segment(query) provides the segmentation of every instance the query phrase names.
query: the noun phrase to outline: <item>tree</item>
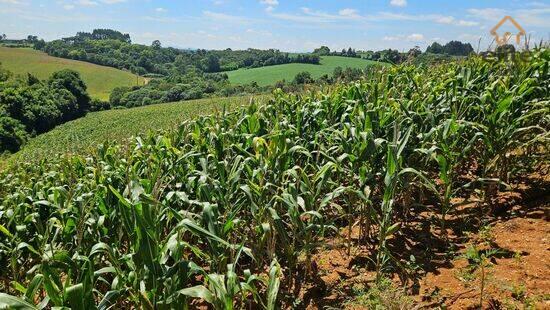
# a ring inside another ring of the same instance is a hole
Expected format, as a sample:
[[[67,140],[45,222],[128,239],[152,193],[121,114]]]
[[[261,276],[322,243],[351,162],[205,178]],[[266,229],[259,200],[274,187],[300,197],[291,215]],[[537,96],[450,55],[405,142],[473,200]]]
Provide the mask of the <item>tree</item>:
[[[17,120],[10,117],[4,115],[0,115],[0,152],[7,151],[11,152],[15,152],[19,150],[22,144],[27,140],[28,136],[26,132],[23,124]]]
[[[294,83],[297,84],[309,84],[313,82],[315,82],[314,81],[309,72],[304,71],[297,74],[294,79]]]
[[[113,107],[122,106],[122,99],[125,94],[131,91],[132,90],[128,87],[117,87],[112,90],[112,91],[109,98],[110,105]]]
[[[156,49],[160,49],[162,46],[160,41],[159,40],[155,40],[153,41],[151,46]]]
[[[337,79],[341,77],[343,73],[343,71],[342,67],[339,66],[337,67],[333,70],[333,77]]]
[[[209,55],[206,59],[203,60],[203,68],[205,72],[213,73],[214,72],[219,72],[220,70],[220,64],[219,59],[217,56],[213,55]]]
[[[81,42],[87,40],[115,40],[127,43],[131,43],[131,39],[129,34],[124,34],[118,31],[110,29],[93,29],[92,33],[84,32],[78,32],[75,37],[66,38],[66,40],[77,42]]]
[[[78,72],[66,69],[54,73],[49,80],[49,86],[59,88],[61,87],[69,91],[76,99],[75,105],[73,106],[67,107],[67,110],[62,112],[67,115],[67,119],[73,119],[85,115],[90,107],[90,98],[87,92],[87,87],[80,77]]]
[[[32,43],[33,44],[37,42],[38,41],[38,37],[33,35],[28,35],[26,40],[28,43]]]
[[[325,56],[330,55],[331,49],[326,46],[321,46],[321,47],[314,50],[313,53],[314,54],[316,54],[320,56]]]
[[[0,61],[0,82],[4,82],[8,80],[12,75],[13,74],[9,71],[3,68],[2,69],[2,64]]]
[[[31,86],[36,84],[40,83],[40,80],[35,76],[30,73],[27,73],[27,85]]]
[[[437,42],[433,42],[426,50],[427,53],[439,54],[443,54],[444,52],[444,47],[440,44]]]
[[[474,50],[470,43],[463,43],[459,41],[451,41],[444,45],[444,52],[447,54],[455,56],[466,56],[473,52],[474,52]]]
[[[408,58],[415,58],[420,55],[422,54],[422,53],[419,46],[416,46],[414,47],[408,51],[407,56],[408,54]]]
[[[38,50],[42,50],[46,45],[46,42],[42,39],[37,41],[34,44],[34,49]]]
[[[0,41],[6,40],[7,38],[6,34],[2,34],[1,36],[0,34]]]

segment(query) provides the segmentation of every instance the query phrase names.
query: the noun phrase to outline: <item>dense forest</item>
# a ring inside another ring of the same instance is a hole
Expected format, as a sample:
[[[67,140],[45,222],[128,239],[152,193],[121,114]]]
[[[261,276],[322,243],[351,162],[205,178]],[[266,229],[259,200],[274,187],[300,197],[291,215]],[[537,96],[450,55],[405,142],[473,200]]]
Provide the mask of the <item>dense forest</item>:
[[[29,137],[45,132],[62,123],[84,116],[90,108],[90,98],[87,93],[86,86],[76,71],[65,70],[54,73],[47,81],[41,81],[30,74],[25,78],[10,79],[11,73],[0,66],[0,153],[5,151],[16,152]]]

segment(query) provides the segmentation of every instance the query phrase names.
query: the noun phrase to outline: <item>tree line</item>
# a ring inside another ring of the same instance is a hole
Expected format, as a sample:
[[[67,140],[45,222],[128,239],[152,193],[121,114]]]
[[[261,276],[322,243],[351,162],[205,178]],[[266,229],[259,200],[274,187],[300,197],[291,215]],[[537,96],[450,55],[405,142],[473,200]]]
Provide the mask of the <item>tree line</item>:
[[[314,49],[313,53],[314,55],[325,56],[338,56],[349,57],[360,58],[361,56],[360,54],[356,52],[356,50],[350,47],[346,50],[345,48],[340,51],[331,51],[329,47],[325,46],[321,46],[321,47]]]
[[[185,50],[167,47],[162,47],[161,41],[155,40],[150,46],[132,43],[130,36],[114,30],[106,29],[96,29],[90,33],[80,32],[74,36],[48,42],[38,41],[35,47],[55,57],[68,58],[127,70],[140,75],[155,74],[165,75],[184,74],[191,70],[197,70],[208,73],[212,73],[233,70],[243,68],[250,68],[290,63],[307,63],[318,64],[320,60],[319,55],[291,55],[275,49],[264,50],[254,49],[235,51],[230,49],[215,51],[209,51],[201,49],[195,50]]]
[[[437,42],[433,42],[426,50],[427,53],[438,54],[445,54],[453,56],[467,56],[474,52],[474,50],[470,43],[463,43],[459,41],[451,41],[443,45],[442,45]]]

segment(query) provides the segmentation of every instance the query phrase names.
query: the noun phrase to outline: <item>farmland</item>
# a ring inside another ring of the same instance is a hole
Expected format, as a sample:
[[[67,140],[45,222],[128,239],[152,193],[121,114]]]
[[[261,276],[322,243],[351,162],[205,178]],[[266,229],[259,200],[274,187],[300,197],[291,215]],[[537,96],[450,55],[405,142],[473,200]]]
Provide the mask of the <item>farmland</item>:
[[[261,86],[272,85],[281,80],[291,81],[298,73],[306,71],[311,73],[313,78],[318,78],[325,74],[330,76],[336,67],[347,68],[357,68],[364,69],[369,66],[376,65],[387,65],[387,64],[356,58],[337,56],[325,56],[321,58],[320,65],[308,64],[288,64],[271,66],[249,69],[242,69],[226,72],[231,83],[240,84],[247,84],[254,82]]]
[[[0,176],[0,251],[0,304],[33,310],[36,306],[81,309],[135,308],[152,309],[296,309],[333,307],[354,309],[483,308],[505,303],[513,308],[545,307],[550,282],[546,271],[536,271],[548,264],[545,211],[548,207],[548,177],[550,52],[545,49],[533,51],[528,61],[486,61],[480,57],[428,67],[405,65],[378,68],[369,79],[337,86],[326,92],[291,94],[276,89],[273,99],[263,104],[251,104],[229,113],[206,115],[160,133],[145,134],[131,141],[105,143],[88,155],[47,156],[38,163],[19,162]],[[205,112],[215,110],[213,103]]]
[[[251,98],[245,97],[214,98],[153,105],[128,109],[117,109],[90,113],[85,117],[63,124],[48,132],[31,139],[19,152],[11,156],[7,161],[11,162],[27,160],[34,160],[60,153],[68,153],[87,154],[99,144],[107,141],[114,142],[121,142],[131,137],[151,131],[165,130],[173,128],[183,121],[199,116],[221,111],[225,108],[229,111],[249,103]],[[254,99],[262,101],[264,97],[260,96]]]
[[[108,100],[111,90],[116,87],[127,86],[133,86],[137,84],[143,85],[144,79],[128,72],[112,68],[74,60],[52,57],[42,52],[31,49],[23,48],[14,48],[0,47],[0,62],[4,68],[12,72],[17,75],[24,75],[30,73],[41,79],[46,79],[54,72],[65,69],[71,69],[79,72],[82,78],[88,87],[88,91],[92,97],[104,100]]]

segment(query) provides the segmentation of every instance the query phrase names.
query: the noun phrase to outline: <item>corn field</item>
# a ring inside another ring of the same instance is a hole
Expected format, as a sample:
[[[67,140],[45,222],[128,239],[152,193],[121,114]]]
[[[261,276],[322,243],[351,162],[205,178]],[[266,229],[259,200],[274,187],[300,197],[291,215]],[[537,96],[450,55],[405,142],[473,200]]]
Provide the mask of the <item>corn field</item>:
[[[359,222],[362,240],[372,245],[373,259],[368,265],[380,278],[404,267],[388,245],[407,224],[406,212],[414,204],[424,205],[438,215],[441,238],[446,239],[446,218],[456,210],[455,198],[478,197],[480,207],[491,204],[492,197],[512,179],[526,172],[549,166],[550,86],[548,49],[534,50],[527,62],[490,62],[475,56],[463,61],[429,67],[399,66],[379,69],[364,80],[320,92],[296,95],[275,91],[273,99],[265,105],[253,104],[237,112],[223,113],[186,122],[174,130],[135,138],[129,145],[105,142],[91,156],[62,156],[35,163],[19,163],[0,175],[0,304],[22,309],[61,307],[76,309],[140,308],[147,309],[184,309],[205,306],[215,309],[276,309],[290,307],[283,297],[291,295],[298,279],[307,279],[313,273],[312,258],[328,238],[341,235],[345,248],[352,242],[342,231]],[[467,173],[473,176],[469,180],[459,177]]]

